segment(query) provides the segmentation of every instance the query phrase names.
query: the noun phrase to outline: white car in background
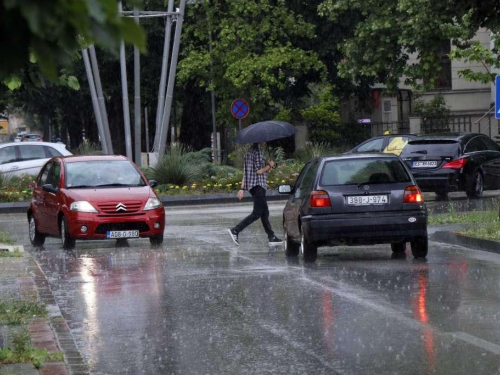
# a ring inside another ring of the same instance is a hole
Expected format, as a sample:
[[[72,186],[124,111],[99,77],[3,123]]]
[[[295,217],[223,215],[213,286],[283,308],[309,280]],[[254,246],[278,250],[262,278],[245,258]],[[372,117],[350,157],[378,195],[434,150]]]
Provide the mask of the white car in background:
[[[7,174],[13,176],[26,174],[33,175],[37,175],[45,163],[51,158],[57,156],[65,156],[72,155],[66,148],[65,144],[59,143],[38,142],[36,143],[22,142],[16,143],[10,143],[0,144],[0,173]]]

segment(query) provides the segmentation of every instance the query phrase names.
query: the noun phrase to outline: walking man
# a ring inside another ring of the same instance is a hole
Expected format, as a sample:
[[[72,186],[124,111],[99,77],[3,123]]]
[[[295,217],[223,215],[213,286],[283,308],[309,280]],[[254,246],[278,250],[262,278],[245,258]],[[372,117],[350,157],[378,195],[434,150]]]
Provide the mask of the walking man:
[[[266,191],[268,187],[267,180],[267,175],[275,165],[274,160],[270,159],[266,165],[264,154],[261,149],[266,146],[266,142],[254,143],[246,153],[244,159],[243,178],[241,188],[237,196],[240,201],[243,198],[245,190],[249,191],[252,196],[254,205],[252,213],[244,219],[237,225],[233,228],[227,230],[236,245],[239,245],[238,234],[248,226],[260,218],[269,240],[270,245],[282,244],[282,240],[276,237],[269,221],[269,211],[266,198]]]

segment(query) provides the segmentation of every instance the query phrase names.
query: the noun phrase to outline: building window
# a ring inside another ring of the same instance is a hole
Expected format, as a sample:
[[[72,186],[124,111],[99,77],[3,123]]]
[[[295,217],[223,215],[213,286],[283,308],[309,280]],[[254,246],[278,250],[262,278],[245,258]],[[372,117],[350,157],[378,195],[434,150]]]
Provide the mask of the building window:
[[[443,40],[438,50],[437,54],[440,60],[441,70],[437,78],[435,88],[442,90],[452,90],[452,75],[451,60],[449,56],[451,49],[451,44],[450,40]]]

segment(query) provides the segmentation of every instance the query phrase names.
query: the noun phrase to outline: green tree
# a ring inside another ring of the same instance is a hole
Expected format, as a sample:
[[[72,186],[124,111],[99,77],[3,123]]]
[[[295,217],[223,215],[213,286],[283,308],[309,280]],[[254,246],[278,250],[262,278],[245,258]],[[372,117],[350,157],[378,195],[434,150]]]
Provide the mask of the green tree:
[[[385,83],[390,90],[394,90],[398,85],[400,78],[405,77],[405,84],[421,89],[433,87],[441,68],[439,57],[436,53],[443,40],[451,40],[456,50],[451,57],[500,66],[500,58],[490,53],[486,47],[481,47],[472,40],[480,28],[485,28],[494,33],[494,41],[497,51],[500,46],[500,3],[496,0],[475,1],[467,0],[436,1],[430,0],[324,0],[319,7],[319,13],[336,22],[348,19],[352,20],[352,26],[341,46],[345,58],[339,66],[341,77],[357,80],[371,77],[375,82]],[[467,78],[491,82],[492,74],[474,75],[470,70],[461,73]],[[419,60],[413,64],[408,63],[411,54],[416,54]]]
[[[271,117],[281,110],[283,106],[290,108],[308,94],[308,83],[325,73],[325,69],[316,52],[300,47],[315,38],[313,25],[305,21],[302,17],[285,6],[285,2],[266,0],[256,2],[244,0],[234,0],[229,2],[204,0],[188,6],[188,16],[184,32],[182,58],[179,64],[179,83],[184,86],[195,84],[204,88],[208,91],[215,88],[218,108],[217,121],[227,126],[234,126],[237,122],[231,115],[229,110],[231,102],[238,97],[246,99],[250,105],[250,116],[245,120],[249,123]],[[210,35],[212,43],[212,54],[209,50]],[[210,73],[211,60],[213,64],[213,77]]]
[[[118,12],[118,5],[116,0],[88,0],[66,1],[42,0],[0,0],[0,35],[2,55],[0,62],[0,80],[7,84],[12,88],[20,83],[23,71],[27,69],[32,73],[30,77],[39,74],[54,80],[58,77],[60,69],[69,66],[80,48],[80,44],[83,40],[88,43],[93,43],[111,51],[117,52],[122,38],[127,43],[135,44],[145,51],[145,36],[143,30],[129,18],[121,17]],[[33,72],[32,64],[39,66],[39,71]]]

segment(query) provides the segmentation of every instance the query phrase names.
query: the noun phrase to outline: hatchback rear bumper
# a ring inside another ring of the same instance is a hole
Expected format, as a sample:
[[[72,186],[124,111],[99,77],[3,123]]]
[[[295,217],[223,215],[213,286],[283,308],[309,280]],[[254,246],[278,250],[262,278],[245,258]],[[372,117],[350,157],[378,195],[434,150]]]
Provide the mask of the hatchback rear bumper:
[[[410,241],[413,239],[427,236],[427,213],[423,210],[377,213],[370,213],[342,215],[324,215],[306,216],[302,218],[302,222],[307,235],[311,241],[319,245],[323,245],[327,244],[334,245],[345,244],[349,245],[366,244],[389,243],[403,241]]]
[[[448,192],[453,191],[464,190],[463,175],[459,170],[448,169],[450,170],[441,170],[433,172],[413,172],[413,176],[415,179],[419,187],[423,191],[429,191],[433,192],[440,191]]]

